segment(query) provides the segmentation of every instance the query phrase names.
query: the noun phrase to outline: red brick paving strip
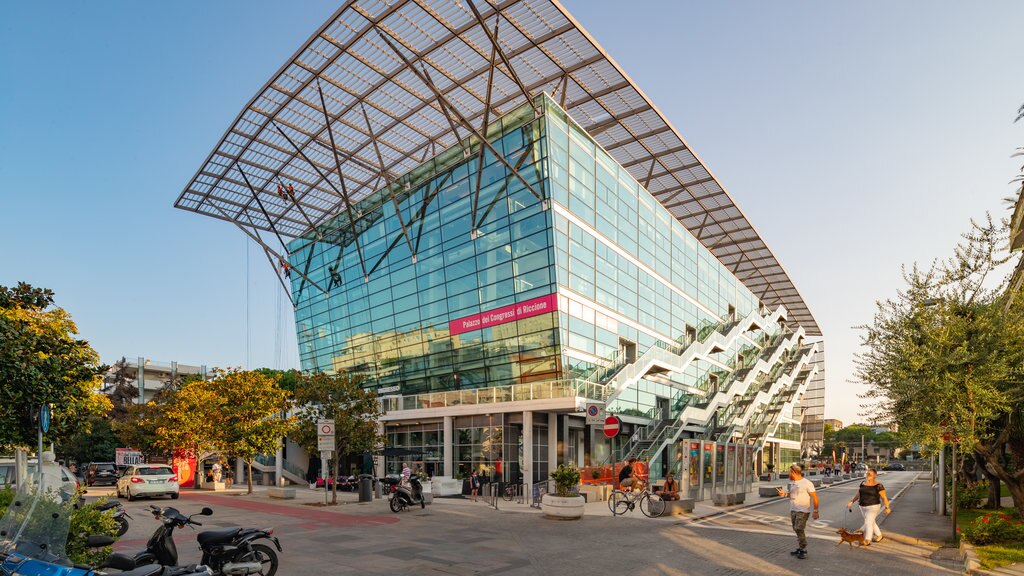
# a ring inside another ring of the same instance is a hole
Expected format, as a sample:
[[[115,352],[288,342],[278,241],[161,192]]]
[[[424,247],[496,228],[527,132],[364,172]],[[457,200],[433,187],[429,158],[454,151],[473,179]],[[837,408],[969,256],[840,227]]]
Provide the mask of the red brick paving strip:
[[[244,497],[222,496],[207,494],[192,494],[183,492],[182,496],[190,500],[200,500],[213,505],[229,507],[263,513],[287,516],[298,519],[323,523],[341,527],[359,525],[381,525],[399,522],[399,518],[392,516],[369,516],[346,514],[305,506],[300,507],[249,500]]]

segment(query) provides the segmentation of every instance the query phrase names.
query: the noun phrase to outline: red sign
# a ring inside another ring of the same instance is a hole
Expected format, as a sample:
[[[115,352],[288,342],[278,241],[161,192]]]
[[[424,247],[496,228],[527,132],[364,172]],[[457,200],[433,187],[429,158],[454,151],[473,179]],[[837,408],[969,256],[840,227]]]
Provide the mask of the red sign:
[[[174,452],[172,460],[172,466],[178,478],[179,486],[185,488],[193,486],[197,464],[195,454],[190,451],[179,450]]]
[[[621,429],[621,420],[616,416],[608,416],[605,421],[603,430],[606,437],[612,438],[618,435]]]
[[[476,314],[454,320],[449,322],[449,331],[451,335],[456,335],[471,331],[511,322],[551,312],[557,310],[557,294],[551,294],[523,302]]]

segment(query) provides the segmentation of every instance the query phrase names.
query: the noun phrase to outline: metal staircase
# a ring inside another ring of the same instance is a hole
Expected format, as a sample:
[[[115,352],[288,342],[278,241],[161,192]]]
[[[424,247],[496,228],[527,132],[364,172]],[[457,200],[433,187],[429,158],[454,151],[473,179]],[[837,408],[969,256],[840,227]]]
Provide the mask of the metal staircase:
[[[730,404],[740,391],[757,390],[750,403],[734,403],[734,406],[748,407],[743,413],[749,415],[758,397],[766,401],[771,393],[789,385],[797,375],[796,367],[809,363],[815,345],[801,348],[792,359],[784,356],[791,347],[800,342],[804,334],[802,327],[795,332],[782,332],[770,341],[761,354],[745,368],[735,370],[718,390],[710,390],[706,398],[698,402],[693,402],[693,396],[682,394],[673,401],[669,420],[657,420],[638,430],[631,439],[623,458],[635,457],[653,460],[659,458],[666,447],[677,441],[684,427],[695,425],[702,428],[709,426],[719,409]],[[794,369],[786,370],[792,365]]]

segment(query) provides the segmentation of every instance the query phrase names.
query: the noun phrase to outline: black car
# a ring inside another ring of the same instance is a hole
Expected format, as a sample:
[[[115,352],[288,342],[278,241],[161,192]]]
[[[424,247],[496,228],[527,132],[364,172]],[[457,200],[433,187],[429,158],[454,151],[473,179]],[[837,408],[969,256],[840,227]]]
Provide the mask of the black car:
[[[115,462],[94,462],[89,464],[88,468],[85,475],[85,481],[87,486],[102,484],[116,485],[118,478],[118,471]]]
[[[881,469],[884,471],[905,471],[906,469],[904,465],[900,463],[889,463]]]

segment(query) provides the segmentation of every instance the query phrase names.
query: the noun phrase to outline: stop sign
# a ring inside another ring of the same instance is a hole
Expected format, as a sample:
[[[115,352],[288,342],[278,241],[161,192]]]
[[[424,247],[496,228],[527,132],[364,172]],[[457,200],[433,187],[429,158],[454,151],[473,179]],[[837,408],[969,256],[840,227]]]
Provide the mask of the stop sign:
[[[608,416],[605,420],[603,430],[606,437],[613,438],[619,434],[621,427],[621,420],[616,416]]]

